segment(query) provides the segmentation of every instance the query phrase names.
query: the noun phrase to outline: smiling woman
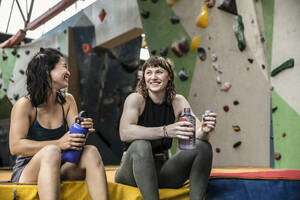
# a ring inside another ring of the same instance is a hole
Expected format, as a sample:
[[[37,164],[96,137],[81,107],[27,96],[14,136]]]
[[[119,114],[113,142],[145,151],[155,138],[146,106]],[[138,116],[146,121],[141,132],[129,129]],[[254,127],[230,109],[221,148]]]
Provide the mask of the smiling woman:
[[[105,172],[101,157],[96,147],[89,145],[85,145],[86,140],[85,135],[78,133],[69,134],[67,130],[74,122],[78,112],[76,102],[71,94],[60,91],[68,86],[68,80],[70,75],[64,58],[62,53],[55,49],[49,48],[42,49],[32,58],[28,65],[26,73],[27,77],[27,85],[28,95],[19,99],[14,105],[11,114],[9,141],[10,150],[12,155],[17,155],[16,163],[13,169],[12,182],[31,184],[38,184],[38,191],[40,199],[59,199],[60,191],[60,180],[86,180],[89,192],[92,199],[100,199],[107,200],[107,188]],[[80,160],[76,163],[65,162],[61,160],[62,151],[66,150],[82,150],[82,154]],[[89,133],[94,131],[92,118],[85,118],[79,125],[83,128],[88,129]]]
[[[155,200],[159,198],[158,188],[180,188],[189,177],[190,179],[190,199],[202,199],[206,189],[211,168],[212,160],[212,150],[209,141],[209,133],[214,129],[216,120],[216,114],[212,113],[208,116],[203,118],[202,122],[196,119],[197,137],[196,148],[193,150],[186,150],[177,152],[173,157],[169,158],[167,151],[171,147],[173,138],[187,139],[194,134],[194,128],[190,127],[192,124],[186,121],[178,121],[179,116],[181,116],[185,108],[190,108],[188,101],[181,95],[175,93],[173,64],[170,60],[162,57],[154,56],[148,59],[142,66],[142,77],[139,81],[135,93],[130,94],[126,99],[124,104],[124,108],[120,122],[120,137],[124,144],[124,151],[120,167],[117,171],[115,177],[115,182],[138,187],[144,200]]]

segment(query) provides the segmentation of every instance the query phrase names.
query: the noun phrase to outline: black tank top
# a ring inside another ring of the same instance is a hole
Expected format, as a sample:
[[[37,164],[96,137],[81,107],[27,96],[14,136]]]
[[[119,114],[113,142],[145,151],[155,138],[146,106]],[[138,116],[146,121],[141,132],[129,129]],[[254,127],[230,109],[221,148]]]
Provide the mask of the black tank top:
[[[39,123],[37,119],[37,108],[35,108],[35,119],[32,125],[31,125],[27,135],[27,139],[39,141],[54,140],[58,139],[63,136],[66,132],[66,120],[64,114],[64,109],[62,103],[61,105],[62,109],[63,119],[60,127],[53,129],[49,129],[42,127]]]
[[[173,107],[172,105],[169,105],[165,102],[161,104],[155,104],[149,96],[146,99],[145,106],[144,110],[140,117],[139,117],[137,125],[140,125],[146,127],[157,127],[171,124],[175,122],[175,116],[174,112]],[[172,139],[170,138],[161,138],[163,139],[151,140],[151,142],[153,153],[160,153],[164,152],[169,149],[172,145]],[[125,150],[127,150],[130,144],[126,143],[125,144]]]

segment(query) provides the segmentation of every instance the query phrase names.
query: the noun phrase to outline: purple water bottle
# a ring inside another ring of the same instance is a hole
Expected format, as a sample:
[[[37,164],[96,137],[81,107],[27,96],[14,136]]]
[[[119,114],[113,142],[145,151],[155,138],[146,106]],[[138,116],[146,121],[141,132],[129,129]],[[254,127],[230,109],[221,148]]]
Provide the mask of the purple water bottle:
[[[192,128],[194,128],[193,133],[193,135],[188,138],[190,139],[179,139],[179,148],[182,150],[191,150],[196,148],[195,143],[195,137],[196,121],[195,117],[192,115],[191,114],[191,109],[189,108],[184,108],[184,112],[182,116],[180,116],[179,121],[187,121],[191,123],[192,124]]]
[[[81,127],[80,124],[83,120],[84,122],[84,118],[83,116],[87,117],[87,113],[85,111],[81,111],[78,115],[75,120],[75,123],[73,123],[70,129],[70,133],[68,134],[79,133],[83,134],[86,136],[88,129],[84,128]],[[82,150],[65,150],[62,155],[62,157],[63,161],[67,162],[76,163],[78,162],[81,156]]]

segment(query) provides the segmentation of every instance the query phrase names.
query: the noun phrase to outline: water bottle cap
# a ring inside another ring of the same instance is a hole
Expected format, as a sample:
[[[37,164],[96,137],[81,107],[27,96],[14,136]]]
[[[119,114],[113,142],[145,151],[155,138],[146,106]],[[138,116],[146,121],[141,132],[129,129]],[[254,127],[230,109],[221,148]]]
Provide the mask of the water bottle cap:
[[[76,117],[75,122],[75,123],[79,124],[85,120],[83,119],[88,117],[88,116],[86,111],[81,111],[78,115],[78,117]]]
[[[210,110],[206,110],[205,112],[205,116],[209,116],[210,112],[211,113],[213,112]]]

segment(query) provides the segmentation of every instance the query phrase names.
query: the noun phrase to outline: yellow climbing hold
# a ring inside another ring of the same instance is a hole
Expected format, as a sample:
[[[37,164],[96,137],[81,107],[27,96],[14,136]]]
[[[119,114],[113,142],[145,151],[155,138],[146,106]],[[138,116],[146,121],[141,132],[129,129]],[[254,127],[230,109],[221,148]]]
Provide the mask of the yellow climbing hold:
[[[197,17],[196,24],[199,27],[205,28],[207,27],[209,22],[208,15],[207,7],[205,5],[203,6],[202,6],[200,15]]]
[[[146,39],[144,36],[142,39],[142,48],[146,48],[147,44]]]
[[[175,3],[175,0],[166,0],[166,1],[168,5],[168,6],[172,7]]]
[[[194,37],[191,44],[190,49],[192,51],[196,50],[200,44],[200,36],[195,36],[197,37]]]

